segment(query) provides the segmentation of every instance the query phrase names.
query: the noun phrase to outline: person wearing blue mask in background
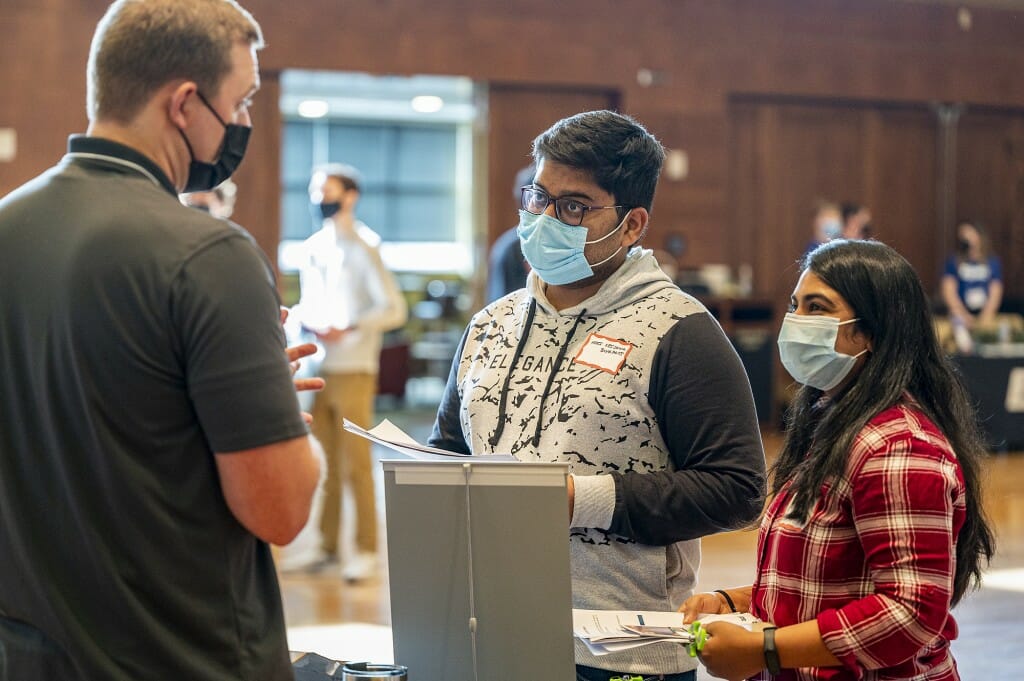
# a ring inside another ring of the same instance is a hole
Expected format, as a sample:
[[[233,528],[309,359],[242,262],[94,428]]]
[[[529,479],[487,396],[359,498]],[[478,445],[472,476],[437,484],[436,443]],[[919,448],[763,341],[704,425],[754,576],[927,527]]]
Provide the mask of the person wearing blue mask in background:
[[[804,257],[822,244],[841,236],[843,229],[842,217],[839,205],[830,201],[820,200],[816,202],[813,223],[813,238],[805,250]]]
[[[510,453],[520,460],[568,462],[571,470],[568,489],[573,607],[586,609],[675,610],[692,592],[700,559],[700,537],[746,525],[759,515],[764,498],[765,462],[750,386],[738,356],[715,320],[699,302],[680,291],[660,269],[651,251],[637,246],[647,230],[664,147],[634,119],[609,111],[595,111],[564,118],[534,140],[535,178],[523,188],[518,235],[531,270],[526,287],[492,303],[472,318],[455,357],[429,444],[462,453]],[[664,679],[694,679],[695,662],[680,645],[661,643],[598,657],[576,642],[577,679],[601,681],[626,673]]]

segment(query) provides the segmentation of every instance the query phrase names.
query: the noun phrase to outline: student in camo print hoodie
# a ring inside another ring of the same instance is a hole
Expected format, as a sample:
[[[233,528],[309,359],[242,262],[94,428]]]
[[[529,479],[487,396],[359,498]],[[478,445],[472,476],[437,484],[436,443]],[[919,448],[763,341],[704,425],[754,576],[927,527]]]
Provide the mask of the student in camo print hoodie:
[[[636,247],[646,231],[664,151],[660,143],[633,119],[605,110],[565,118],[535,139],[533,153],[537,166],[534,182],[523,189],[518,233],[531,270],[526,287],[494,302],[472,318],[456,355],[430,443],[460,453],[510,452],[523,461],[569,461],[570,547],[574,608],[674,610],[692,593],[700,558],[699,537],[749,524],[761,511],[764,494],[764,458],[750,387],[738,357],[714,319],[700,303],[679,290],[659,269],[651,251]],[[603,681],[625,672],[674,681],[695,679],[695,663],[678,644],[660,643],[597,658],[577,641],[577,679]]]

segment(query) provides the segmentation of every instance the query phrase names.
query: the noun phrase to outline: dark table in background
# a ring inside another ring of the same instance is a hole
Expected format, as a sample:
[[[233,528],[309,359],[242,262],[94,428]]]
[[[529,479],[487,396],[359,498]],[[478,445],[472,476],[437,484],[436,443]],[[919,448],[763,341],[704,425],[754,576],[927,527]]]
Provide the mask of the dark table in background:
[[[955,356],[953,360],[959,368],[977,408],[978,416],[991,451],[1024,450],[1024,356],[1008,357]]]

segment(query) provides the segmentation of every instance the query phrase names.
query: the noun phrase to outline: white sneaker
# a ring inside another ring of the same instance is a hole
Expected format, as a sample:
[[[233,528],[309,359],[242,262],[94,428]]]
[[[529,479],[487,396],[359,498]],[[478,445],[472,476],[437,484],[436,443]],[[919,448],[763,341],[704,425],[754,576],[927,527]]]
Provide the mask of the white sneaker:
[[[358,552],[347,560],[343,568],[342,573],[345,580],[352,582],[366,580],[376,576],[378,573],[378,562],[377,555],[373,553]]]
[[[281,562],[279,568],[282,573],[290,573],[301,572],[309,574],[316,574],[338,568],[340,564],[337,554],[329,554],[322,551],[315,551],[302,554]]]

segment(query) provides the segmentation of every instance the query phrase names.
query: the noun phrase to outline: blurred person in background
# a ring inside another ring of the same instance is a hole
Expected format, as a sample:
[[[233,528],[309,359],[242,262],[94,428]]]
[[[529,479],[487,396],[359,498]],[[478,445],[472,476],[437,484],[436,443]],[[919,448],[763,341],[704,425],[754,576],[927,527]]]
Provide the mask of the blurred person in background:
[[[840,207],[836,203],[825,200],[818,200],[815,205],[812,227],[812,239],[805,250],[804,257],[820,245],[833,239],[841,237],[843,233],[843,225]]]
[[[842,231],[841,235],[844,239],[851,240],[866,239],[872,236],[871,213],[867,207],[855,202],[848,201],[842,203],[840,208],[842,221]]]
[[[233,214],[237,193],[237,186],[231,179],[227,179],[209,191],[199,191],[180,195],[180,199],[184,205],[206,212],[216,218],[227,219]]]
[[[301,252],[300,303],[291,311],[305,330],[314,334],[325,352],[320,371],[326,387],[316,395],[313,405],[313,433],[323,446],[327,460],[327,474],[320,520],[320,551],[306,560],[288,566],[318,572],[341,566],[343,576],[351,582],[368,578],[377,573],[377,520],[370,441],[342,429],[345,418],[366,429],[372,426],[383,332],[401,327],[407,319],[407,304],[392,273],[385,268],[380,252],[380,237],[355,216],[362,185],[361,174],[352,166],[334,163],[315,168],[308,188],[314,219],[321,228],[305,241]],[[355,552],[341,564],[339,549],[343,490],[345,486],[352,492],[355,511]]]
[[[969,329],[993,325],[1001,304],[1003,295],[1002,271],[1000,259],[991,250],[987,235],[981,226],[975,221],[965,220],[959,223],[956,229],[956,252],[947,258],[941,284],[942,298],[947,307],[951,322]]]
[[[525,287],[529,267],[522,251],[515,225],[498,237],[492,246],[490,253],[486,296],[489,303],[507,294]],[[513,185],[513,193],[514,205],[519,205],[522,188],[532,182],[536,167],[531,163],[517,172]]]

